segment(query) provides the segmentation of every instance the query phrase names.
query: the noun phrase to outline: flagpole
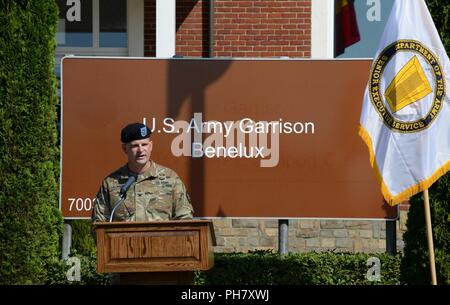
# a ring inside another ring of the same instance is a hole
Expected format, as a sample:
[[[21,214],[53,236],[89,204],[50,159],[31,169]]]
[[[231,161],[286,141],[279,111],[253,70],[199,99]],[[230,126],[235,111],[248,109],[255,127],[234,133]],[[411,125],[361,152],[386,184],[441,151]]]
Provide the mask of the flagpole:
[[[424,197],[425,221],[426,220],[427,235],[429,254],[430,269],[431,273],[432,281],[432,285],[437,285],[435,262],[434,248],[433,241],[432,229],[431,218],[430,208],[429,197],[428,189],[427,189],[423,191]]]

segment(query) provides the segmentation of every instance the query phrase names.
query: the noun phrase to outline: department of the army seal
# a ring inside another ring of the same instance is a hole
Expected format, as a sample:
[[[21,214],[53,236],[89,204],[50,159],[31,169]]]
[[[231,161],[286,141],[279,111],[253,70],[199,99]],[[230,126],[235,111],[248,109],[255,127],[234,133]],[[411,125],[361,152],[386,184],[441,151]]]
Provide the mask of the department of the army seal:
[[[441,65],[436,55],[419,41],[411,40],[398,40],[386,47],[375,60],[371,70],[368,86],[370,99],[373,105],[386,126],[394,131],[404,133],[411,133],[420,131],[428,128],[439,114],[442,108],[446,91],[445,79]],[[405,65],[399,70],[395,72],[396,74],[390,84],[386,84],[384,92],[381,83],[382,77],[388,63],[400,52],[406,52],[414,54]],[[420,101],[431,99],[431,106],[423,117],[418,116],[409,121],[403,121],[396,118],[394,114],[402,109]],[[421,62],[428,65],[426,70],[431,72],[434,79],[430,82],[423,69]],[[418,56],[423,59],[419,60]]]

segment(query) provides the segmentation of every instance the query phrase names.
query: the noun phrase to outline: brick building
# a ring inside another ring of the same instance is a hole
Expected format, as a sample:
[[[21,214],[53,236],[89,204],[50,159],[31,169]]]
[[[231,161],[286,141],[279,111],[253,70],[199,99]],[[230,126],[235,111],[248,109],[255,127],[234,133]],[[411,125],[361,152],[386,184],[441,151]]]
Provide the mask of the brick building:
[[[373,55],[393,1],[354,1],[361,37],[360,42],[350,47],[341,55],[335,57],[335,0],[329,0],[147,0],[86,0],[72,1],[58,0],[60,15],[58,34],[57,60],[67,54],[98,56],[121,56],[170,58],[174,56],[185,57],[270,58],[279,57],[321,59],[348,57],[369,58]],[[313,220],[291,219],[289,223],[289,251],[333,250],[344,251],[386,251],[386,223],[381,220],[331,220],[321,219]],[[216,252],[245,251],[255,249],[278,249],[278,221],[274,219],[224,219],[214,219],[218,244]],[[407,205],[401,207],[400,220],[396,222],[398,250],[403,247],[401,238],[405,228]]]

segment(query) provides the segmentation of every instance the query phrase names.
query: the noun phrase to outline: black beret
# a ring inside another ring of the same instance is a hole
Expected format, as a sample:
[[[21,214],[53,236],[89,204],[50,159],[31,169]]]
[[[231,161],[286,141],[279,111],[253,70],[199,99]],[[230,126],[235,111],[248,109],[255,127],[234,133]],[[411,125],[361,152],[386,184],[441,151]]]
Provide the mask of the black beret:
[[[136,140],[144,139],[149,138],[151,134],[151,130],[145,125],[141,123],[133,123],[124,127],[121,132],[121,139],[122,143],[127,143]]]

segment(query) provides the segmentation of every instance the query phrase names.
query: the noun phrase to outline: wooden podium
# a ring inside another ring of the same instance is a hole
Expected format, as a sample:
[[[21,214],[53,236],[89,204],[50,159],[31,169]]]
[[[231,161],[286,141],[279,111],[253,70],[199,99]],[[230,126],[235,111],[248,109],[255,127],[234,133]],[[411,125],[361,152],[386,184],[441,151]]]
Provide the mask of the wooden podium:
[[[194,271],[201,270],[207,270],[213,267],[214,262],[213,248],[216,244],[212,220],[177,220],[175,221],[128,222],[102,222],[94,223],[97,237],[97,272],[102,273],[112,273],[113,284],[192,284]]]

